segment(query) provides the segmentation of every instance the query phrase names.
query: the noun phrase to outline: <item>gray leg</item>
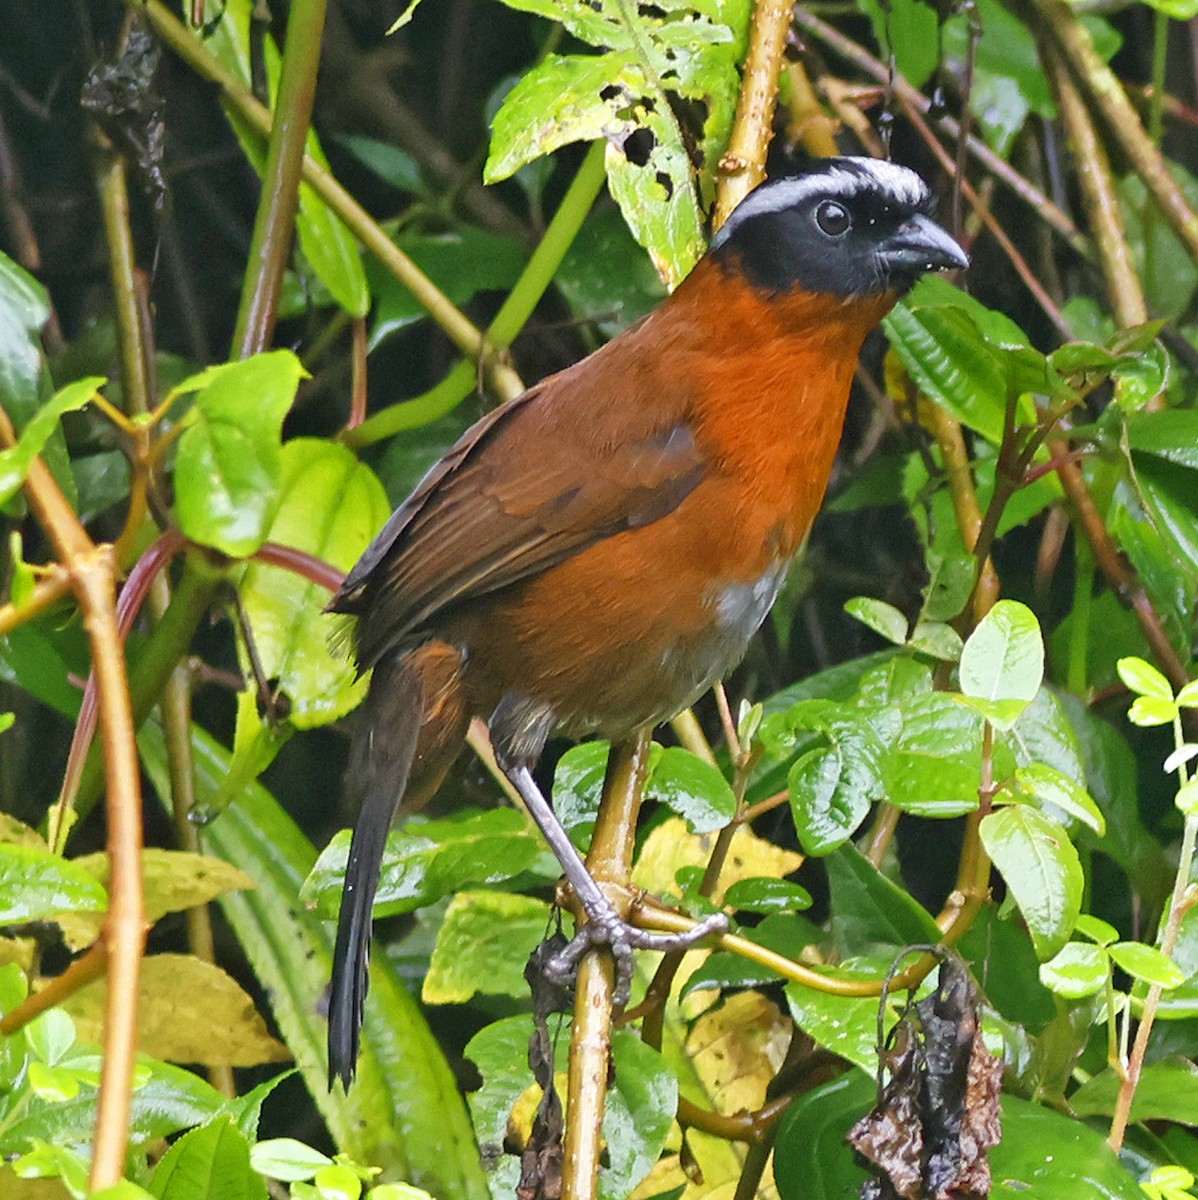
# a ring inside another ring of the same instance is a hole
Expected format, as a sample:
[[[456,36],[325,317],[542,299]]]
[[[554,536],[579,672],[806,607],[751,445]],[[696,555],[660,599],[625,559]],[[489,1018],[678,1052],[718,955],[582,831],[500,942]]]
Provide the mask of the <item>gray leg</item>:
[[[587,916],[587,921],[566,948],[548,963],[548,972],[558,983],[571,979],[582,956],[593,946],[608,945],[613,956],[616,972],[615,1003],[622,1007],[627,1001],[631,987],[634,948],[670,952],[687,950],[706,937],[727,932],[729,925],[723,913],[710,915],[689,932],[673,934],[650,932],[635,928],[620,916],[595,881],[551,806],[539,789],[527,765],[506,763],[500,756],[499,765],[518,793],[558,859],[565,875]]]

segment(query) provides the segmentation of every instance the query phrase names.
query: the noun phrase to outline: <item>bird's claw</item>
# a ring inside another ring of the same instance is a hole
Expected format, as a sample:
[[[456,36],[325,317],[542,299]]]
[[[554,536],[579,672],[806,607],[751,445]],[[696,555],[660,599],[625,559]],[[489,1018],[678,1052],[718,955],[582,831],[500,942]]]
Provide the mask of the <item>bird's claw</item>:
[[[675,933],[660,933],[639,929],[620,916],[612,906],[608,905],[587,913],[588,919],[567,945],[546,963],[546,974],[555,984],[567,984],[573,980],[582,957],[592,948],[606,946],[612,954],[615,970],[613,1005],[623,1009],[630,996],[633,972],[633,950],[652,950],[664,953],[687,951],[707,937],[726,933],[729,928],[728,918],[722,913],[711,914],[687,931]]]

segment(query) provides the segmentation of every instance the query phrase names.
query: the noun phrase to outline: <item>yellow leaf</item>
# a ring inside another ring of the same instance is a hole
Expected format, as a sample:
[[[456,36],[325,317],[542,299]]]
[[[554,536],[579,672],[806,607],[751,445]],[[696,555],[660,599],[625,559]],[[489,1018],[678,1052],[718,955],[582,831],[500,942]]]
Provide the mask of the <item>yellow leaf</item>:
[[[143,960],[138,1005],[138,1050],[166,1062],[241,1067],[288,1060],[291,1056],[286,1046],[270,1035],[263,1019],[239,984],[219,968],[188,955],[160,954]],[[106,986],[100,980],[81,990],[62,1005],[75,1020],[80,1041],[102,1041]]]
[[[206,903],[228,891],[254,888],[254,881],[244,871],[219,858],[189,852],[149,848],[142,852],[143,884],[148,922],[153,923],[169,912],[180,911]],[[74,951],[90,945],[98,938],[106,913],[69,913],[56,918],[61,927],[68,947]],[[108,856],[102,852],[73,860],[107,887],[109,872]]]
[[[678,870],[687,866],[705,867],[714,846],[716,834],[697,835],[690,833],[683,818],[671,817],[650,832],[632,874],[632,883],[655,895],[678,894],[675,877]],[[745,826],[735,832],[714,899],[717,904],[722,903],[725,890],[733,883],[746,878],[767,877],[783,877],[801,867],[804,858],[795,852],[782,849],[755,835]]]
[[[791,1037],[791,1023],[770,1000],[760,993],[749,991],[730,996],[721,1006],[706,1013],[696,1021],[687,1042],[688,1054],[717,1111],[725,1115],[756,1110],[765,1103],[767,1086],[781,1066]]]
[[[6,937],[0,939],[0,966],[15,963],[28,975],[32,971],[35,954],[37,947],[37,940],[33,938],[14,938]],[[0,1191],[0,1197],[6,1194]]]

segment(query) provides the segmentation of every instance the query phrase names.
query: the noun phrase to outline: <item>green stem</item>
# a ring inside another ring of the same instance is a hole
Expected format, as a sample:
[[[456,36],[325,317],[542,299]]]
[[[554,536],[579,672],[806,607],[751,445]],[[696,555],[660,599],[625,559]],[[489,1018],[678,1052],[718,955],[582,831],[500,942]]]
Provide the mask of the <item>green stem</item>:
[[[135,414],[145,414],[153,404],[150,385],[149,362],[142,322],[142,309],[137,278],[136,255],[129,217],[129,200],[124,162],[118,155],[106,150],[99,174],[99,187],[109,260],[121,362],[121,379],[126,411]]]
[[[233,341],[233,353],[242,359],[269,347],[277,317],[279,297],[292,246],[305,151],[315,91],[326,11],[326,0],[297,0],[290,6],[278,93],[276,98],[259,203]]]
[[[485,334],[484,343],[492,353],[508,349],[526,323],[552,281],[606,180],[603,140],[593,143],[532,256]],[[420,427],[452,411],[471,392],[478,378],[474,362],[459,360],[441,382],[421,396],[392,405],[342,435],[342,441],[354,448],[369,445],[408,429]]]
[[[1120,1089],[1107,1143],[1117,1152],[1121,1149],[1148,1047],[1149,1038],[1163,992],[1161,985],[1152,985],[1145,998],[1140,1021]],[[1186,900],[1198,836],[1198,818],[1187,815],[1184,825],[1183,839],[1167,916],[1160,938],[1160,951],[1170,958],[1176,947],[1187,906]],[[1184,744],[1184,733],[1178,712],[1173,721],[1176,749]],[[1190,775],[1184,762],[1179,768],[1180,785],[1184,787]],[[1130,1005],[1127,1018],[1130,1023]]]
[[[350,447],[359,448],[373,444],[407,430],[423,427],[454,410],[470,393],[477,381],[477,366],[472,360],[462,359],[457,361],[444,378],[431,389],[421,395],[386,407],[356,427],[344,431],[339,439]]]
[[[479,357],[486,348],[484,336],[400,248],[324,166],[305,154],[302,165],[302,177],[341,219],[367,250],[371,251],[388,271],[407,288],[452,341],[466,354]],[[125,0],[145,15],[166,44],[200,75],[218,85],[229,105],[259,137],[270,137],[272,117],[238,78],[224,68],[202,44],[159,0]],[[500,362],[488,371],[490,381],[502,395],[514,395],[523,388],[513,371]]]
[[[606,142],[602,139],[593,142],[545,232],[515,285],[487,330],[486,340],[493,347],[508,349],[529,318],[552,281],[606,180],[605,157]]]
[[[1079,697],[1086,695],[1087,677],[1088,647],[1091,623],[1092,599],[1095,570],[1095,560],[1088,542],[1078,537],[1075,541],[1075,581],[1073,603],[1073,622],[1070,634],[1067,685],[1069,692]]]
[[[1153,38],[1152,84],[1148,118],[1148,134],[1154,145],[1159,148],[1162,141],[1168,46],[1170,19],[1163,10],[1157,9],[1155,15]]]

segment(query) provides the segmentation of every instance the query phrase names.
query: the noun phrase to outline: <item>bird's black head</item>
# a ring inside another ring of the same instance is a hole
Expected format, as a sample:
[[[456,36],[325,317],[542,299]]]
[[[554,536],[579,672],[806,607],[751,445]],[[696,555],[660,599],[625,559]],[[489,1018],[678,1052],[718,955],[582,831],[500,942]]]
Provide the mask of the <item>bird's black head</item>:
[[[924,272],[968,266],[968,257],[953,238],[931,220],[933,197],[924,180],[908,167],[869,158],[843,157],[822,160],[806,173],[769,180],[753,190],[731,214],[710,244],[716,261],[736,262],[751,284],[773,293],[795,289],[847,298],[906,292]]]

